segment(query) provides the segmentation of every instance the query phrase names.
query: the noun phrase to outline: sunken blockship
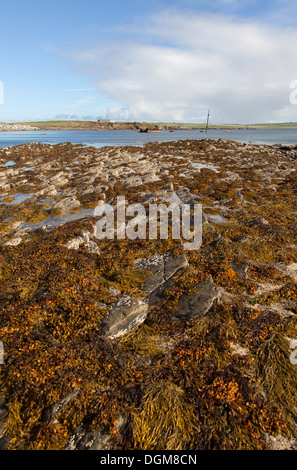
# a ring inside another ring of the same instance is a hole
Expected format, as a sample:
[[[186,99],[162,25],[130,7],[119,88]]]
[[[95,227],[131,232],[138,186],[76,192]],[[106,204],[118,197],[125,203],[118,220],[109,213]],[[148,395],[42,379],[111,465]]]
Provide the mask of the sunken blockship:
[[[33,143],[0,150],[0,445],[1,449],[134,450],[190,450],[297,449],[297,347],[297,147],[242,144],[231,141],[206,139],[146,144],[142,147],[105,147],[100,149],[67,143],[55,145]],[[193,249],[186,249],[182,239],[173,236],[173,224],[168,216],[167,237],[151,237],[143,221],[150,207],[188,206],[191,216],[198,204],[202,209],[200,220],[201,244]],[[112,233],[121,233],[120,237],[100,237],[104,231],[102,206],[112,208],[121,200],[127,204],[124,220],[113,220]],[[131,229],[132,208],[141,212],[142,220],[134,217]],[[136,235],[141,220],[142,237]]]

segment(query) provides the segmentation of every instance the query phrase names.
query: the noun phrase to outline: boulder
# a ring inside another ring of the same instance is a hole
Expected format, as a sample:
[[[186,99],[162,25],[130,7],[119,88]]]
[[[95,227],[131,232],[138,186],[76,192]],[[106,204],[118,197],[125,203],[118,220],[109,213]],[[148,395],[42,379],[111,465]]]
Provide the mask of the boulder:
[[[77,237],[70,240],[65,244],[65,247],[69,249],[78,250],[82,245],[90,252],[88,253],[96,254],[100,254],[100,251],[98,246],[96,242],[90,239],[94,236],[90,232],[86,230],[81,230],[83,231],[79,232]]]
[[[205,214],[206,217],[209,222],[216,224],[223,224],[228,223],[228,220],[224,217],[222,215],[216,214]]]
[[[220,298],[220,293],[218,287],[214,284],[213,280],[210,276],[209,278],[201,282],[195,286],[196,290],[195,294],[189,295],[183,294],[180,299],[179,303],[181,308],[173,314],[175,317],[180,318],[201,317],[206,315],[212,306],[214,302]]]
[[[109,312],[105,315],[100,323],[99,327],[101,335],[113,339],[122,336],[130,331],[134,329],[146,319],[148,311],[148,303],[144,300],[140,298],[124,295],[111,304]]]
[[[13,238],[4,243],[5,246],[15,246],[19,245],[22,241],[22,238],[20,237],[16,237],[14,238]]]
[[[101,431],[88,431],[84,425],[79,425],[75,432],[70,438],[64,450],[112,450],[111,441],[111,436],[107,432]]]
[[[80,389],[78,387],[74,387],[74,389],[68,394],[53,404],[43,410],[41,417],[42,421],[49,421],[53,420],[56,416],[64,410],[68,404],[69,403],[80,393]]]
[[[99,255],[100,254],[100,250],[96,242],[92,240],[89,240],[85,245],[85,247],[89,252],[90,253]]]
[[[61,211],[61,214],[65,214],[79,207],[80,205],[80,203],[78,199],[74,196],[68,196],[70,197],[66,197],[55,203],[52,207],[52,209],[56,209]]]
[[[164,292],[168,287],[170,282],[175,274],[180,270],[189,265],[185,254],[173,258],[171,251],[166,253],[161,255],[157,254],[147,259],[139,259],[134,261],[134,266],[139,269],[143,269],[151,271],[151,273],[147,278],[141,288],[148,294],[147,298],[150,305],[157,302],[157,301],[162,300],[162,296]]]
[[[84,243],[84,239],[81,237],[77,237],[73,239],[72,239],[66,243],[65,247],[72,250],[78,250],[80,246]]]
[[[97,450],[95,451],[113,450],[113,439],[110,433],[103,429],[97,430],[89,430],[86,425],[82,424],[76,428],[74,434],[70,438],[64,450]],[[120,433],[126,422],[125,418],[119,415],[118,420],[117,428]]]
[[[134,187],[139,186],[143,184],[143,182],[142,178],[138,175],[134,175],[126,178],[124,183],[126,187]]]
[[[179,197],[183,204],[189,204],[192,206],[195,202],[195,196],[193,196],[190,192],[188,188],[184,187],[179,189],[176,191],[177,196]]]

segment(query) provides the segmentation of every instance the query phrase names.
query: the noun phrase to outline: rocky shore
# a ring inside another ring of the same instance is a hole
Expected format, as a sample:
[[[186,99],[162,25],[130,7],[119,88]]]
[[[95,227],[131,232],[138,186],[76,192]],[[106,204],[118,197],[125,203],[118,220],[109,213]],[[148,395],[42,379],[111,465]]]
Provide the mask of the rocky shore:
[[[4,352],[0,373],[0,445],[2,449],[56,449],[79,450],[102,449],[191,450],[297,449],[297,368],[294,352],[297,336],[297,147],[241,144],[226,139],[148,143],[142,147],[105,147],[100,149],[67,143],[55,145],[27,144],[0,150],[0,338]],[[150,204],[188,204],[192,211],[196,203],[202,204],[202,244],[199,249],[185,250],[182,242],[169,235],[168,239],[98,239],[95,235],[96,207],[105,204],[115,207],[118,196],[124,196],[129,204],[139,203],[148,210]]]
[[[5,132],[5,131],[9,132],[14,131],[28,131],[39,130],[39,128],[35,126],[28,125],[14,124],[0,124],[0,132]]]

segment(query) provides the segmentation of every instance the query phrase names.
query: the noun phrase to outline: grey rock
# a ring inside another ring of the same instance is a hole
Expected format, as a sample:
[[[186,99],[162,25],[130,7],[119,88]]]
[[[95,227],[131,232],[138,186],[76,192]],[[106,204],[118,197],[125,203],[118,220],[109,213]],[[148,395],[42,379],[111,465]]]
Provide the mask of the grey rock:
[[[109,290],[111,294],[111,295],[116,296],[120,295],[121,293],[121,291],[113,286],[111,286],[110,285]]]
[[[29,125],[11,124],[2,124],[0,127],[0,131],[28,131],[39,130],[39,128]]]
[[[142,175],[143,182],[144,184],[156,182],[156,181],[160,180],[159,176],[157,175],[155,171],[152,171],[148,173]]]
[[[274,436],[267,434],[263,437],[268,444],[269,451],[270,450],[274,451],[287,450],[297,450],[297,441],[296,439],[292,439],[280,435]]]
[[[245,279],[248,277],[247,273],[249,269],[249,265],[245,263],[239,264],[232,263],[232,268],[233,268],[235,272],[237,272],[240,278]]]
[[[172,257],[172,253],[168,252],[163,256],[164,262],[164,279],[167,280],[173,276],[176,272],[185,267],[188,266],[188,261],[185,255],[185,254],[176,257]]]
[[[196,285],[196,292],[191,295],[187,295],[183,294],[180,299],[180,304],[181,308],[173,314],[176,318],[181,318],[200,317],[205,316],[212,306],[214,302],[220,298],[220,293],[218,287],[214,284],[213,280],[210,276],[207,280],[203,281]]]
[[[94,450],[98,451],[107,450],[113,450],[113,443],[112,436],[104,429],[91,431],[84,424],[80,424],[76,429],[74,433],[70,438],[64,450]],[[126,421],[121,415],[118,419],[117,427],[120,432]]]
[[[65,188],[62,193],[62,194],[65,199],[67,197],[71,197],[75,198],[77,190],[75,189],[77,188],[68,187],[70,188]]]
[[[79,232],[78,235],[79,236],[83,238],[84,242],[89,242],[89,241],[92,237],[92,233],[90,231],[86,230],[83,230]]]
[[[8,450],[10,445],[11,439],[12,441],[12,436],[5,435],[1,437],[0,438],[0,450]]]
[[[27,226],[27,227],[22,228],[16,231],[15,233],[15,237],[21,237],[27,234],[32,231],[32,228]]]
[[[203,210],[202,212],[202,224],[208,224],[209,222],[207,217],[205,213],[204,212]]]
[[[104,308],[108,308],[108,305],[104,303],[96,301],[94,301],[94,302],[98,307],[103,309]]]
[[[156,203],[156,196],[152,193],[149,191],[146,191],[138,193],[138,197],[139,197],[141,202],[144,204],[152,204]]]
[[[99,327],[101,335],[113,339],[122,336],[132,330],[145,321],[148,311],[148,303],[144,300],[140,298],[124,295],[112,304],[111,304],[109,312],[105,315],[100,323]]]
[[[17,237],[13,238],[4,243],[4,245],[9,246],[15,246],[19,245],[22,241],[22,238],[20,237]]]
[[[52,209],[56,209],[60,210],[62,214],[66,214],[66,213],[79,207],[80,206],[80,202],[73,196],[69,196],[71,197],[66,197],[55,203],[52,207]]]
[[[262,217],[259,217],[255,219],[255,223],[261,225],[265,225],[269,223],[266,219]]]
[[[90,185],[86,185],[79,189],[79,193],[81,196],[84,195],[88,194],[92,194],[98,191],[97,190],[94,185],[88,184]]]
[[[81,237],[79,237],[69,240],[65,246],[66,248],[71,249],[78,250],[80,246],[84,243],[84,239]]]
[[[80,393],[80,389],[76,386],[71,392],[64,397],[63,397],[55,403],[44,409],[41,416],[42,421],[50,421],[56,417],[60,412],[64,410],[70,401],[71,401]]]
[[[56,177],[57,178],[52,178],[52,183],[54,179],[54,184],[56,188],[62,187],[68,183],[68,176],[62,174]]]
[[[64,450],[112,450],[111,441],[111,435],[103,431],[88,431],[84,425],[80,425],[75,432],[70,438]]]
[[[193,195],[190,192],[188,188],[184,187],[185,188],[181,188],[176,191],[177,196],[179,197],[182,202],[182,203],[187,204],[193,205],[195,203],[195,199]]]
[[[205,214],[205,215],[209,222],[216,224],[223,224],[228,223],[228,220],[224,217],[220,215],[216,214]]]
[[[145,282],[142,286],[142,288],[148,295],[147,299],[150,305],[157,302],[157,301],[162,300],[162,296],[164,292],[169,285],[174,275],[180,270],[188,266],[188,262],[185,253],[177,257],[172,257],[172,252],[168,252],[160,255],[157,254],[147,259],[139,259],[134,261],[134,266],[140,269],[145,269],[151,271]]]
[[[98,245],[93,241],[89,239],[92,237],[91,231],[83,230],[79,232],[77,237],[72,239],[65,244],[66,248],[71,249],[77,250],[83,245],[87,248],[90,253],[95,253],[99,254],[100,252]]]
[[[132,175],[134,176],[127,177],[124,184],[125,184],[126,187],[134,187],[139,186],[143,184],[143,181],[141,177],[137,175]]]
[[[100,254],[100,250],[98,246],[95,241],[89,240],[85,245],[86,248],[88,249],[89,253],[95,254],[99,255]]]

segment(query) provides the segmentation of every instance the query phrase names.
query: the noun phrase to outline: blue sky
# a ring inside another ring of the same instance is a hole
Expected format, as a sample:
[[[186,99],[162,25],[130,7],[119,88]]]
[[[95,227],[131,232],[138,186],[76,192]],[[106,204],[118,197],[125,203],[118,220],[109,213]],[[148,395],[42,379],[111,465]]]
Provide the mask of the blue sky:
[[[216,0],[210,1],[190,0],[145,0],[82,1],[68,0],[45,2],[33,0],[15,0],[1,5],[0,54],[0,81],[3,85],[4,104],[0,104],[0,121],[14,122],[59,119],[91,119],[106,118],[117,120],[203,122],[209,107],[213,122],[224,123],[283,122],[297,120],[297,105],[290,103],[290,83],[297,79],[297,2],[293,0]]]

